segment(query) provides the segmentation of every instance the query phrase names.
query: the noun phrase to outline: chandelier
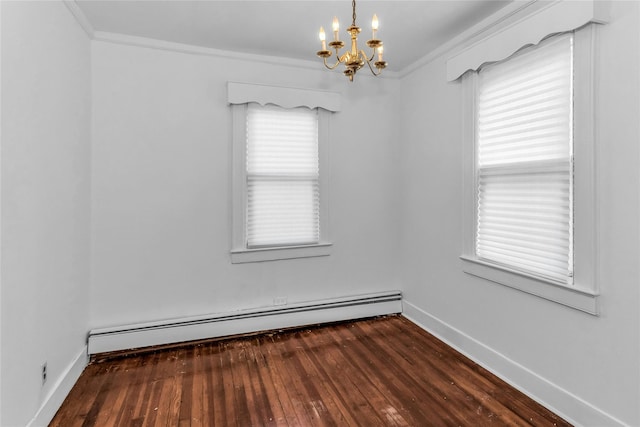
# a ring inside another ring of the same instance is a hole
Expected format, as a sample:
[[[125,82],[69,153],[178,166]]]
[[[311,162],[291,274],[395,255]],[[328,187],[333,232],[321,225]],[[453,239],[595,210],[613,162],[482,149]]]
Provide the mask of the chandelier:
[[[352,82],[357,71],[367,64],[373,75],[378,76],[387,65],[383,58],[383,41],[376,39],[376,35],[378,28],[378,17],[374,14],[372,21],[372,38],[366,42],[367,46],[373,50],[370,57],[364,51],[359,49],[357,43],[357,35],[361,32],[361,28],[356,25],[356,9],[355,0],[352,0],[352,25],[346,29],[350,35],[351,41],[351,49],[340,55],[339,50],[344,47],[345,43],[339,39],[339,22],[336,16],[333,20],[333,26],[334,40],[329,43],[329,47],[335,49],[337,60],[333,65],[328,65],[327,60],[332,54],[331,50],[327,50],[326,37],[324,28],[320,27],[319,37],[321,41],[322,48],[316,55],[323,59],[325,67],[331,70],[335,69],[341,63],[345,65],[344,73]],[[372,62],[377,53],[377,58],[372,67]]]

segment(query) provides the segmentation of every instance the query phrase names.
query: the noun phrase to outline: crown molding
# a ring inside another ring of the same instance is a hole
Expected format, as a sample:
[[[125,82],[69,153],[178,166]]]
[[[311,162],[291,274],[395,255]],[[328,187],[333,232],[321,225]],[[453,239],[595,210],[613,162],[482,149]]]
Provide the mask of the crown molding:
[[[78,23],[85,32],[90,39],[93,39],[95,31],[92,25],[84,13],[77,4],[75,0],[63,0],[63,2]]]
[[[297,59],[284,57],[236,52],[193,45],[166,41],[162,40],[95,30],[88,19],[75,0],[62,0],[76,20],[88,35],[91,40],[160,50],[238,60],[314,70],[324,70],[317,61]],[[398,78],[398,72],[390,71],[385,71],[381,78]],[[362,72],[362,77],[374,77]]]
[[[98,31],[95,31],[93,39],[96,41],[108,42],[118,44],[190,54],[207,56],[237,60],[262,63],[273,65],[286,66],[314,70],[323,70],[316,61],[274,56],[238,52],[167,41],[123,34]],[[397,78],[397,72],[386,73],[385,78]],[[363,76],[372,77],[367,75],[363,72]]]
[[[514,0],[514,1],[448,41],[421,58],[401,70],[397,74],[397,78],[403,78],[418,70],[444,55],[452,52],[457,49],[462,49],[485,31],[487,27],[499,24],[509,19],[522,10],[539,1],[537,0]]]
[[[311,61],[265,55],[253,54],[217,49],[187,44],[142,37],[110,32],[96,31],[93,38],[96,41],[161,50],[197,55],[217,57],[238,60],[242,60],[279,65],[291,66],[301,68],[319,68]]]
[[[315,61],[236,52],[204,47],[116,33],[96,31],[84,13],[74,0],[63,0],[64,3],[90,39],[118,44],[193,54],[256,62],[315,70],[320,69]],[[485,19],[399,71],[392,71],[386,70],[381,78],[397,79],[406,77],[444,55],[464,45],[479,35],[490,25],[494,25],[508,19],[519,11],[538,1],[536,0],[516,0]],[[363,72],[361,77],[373,77]]]

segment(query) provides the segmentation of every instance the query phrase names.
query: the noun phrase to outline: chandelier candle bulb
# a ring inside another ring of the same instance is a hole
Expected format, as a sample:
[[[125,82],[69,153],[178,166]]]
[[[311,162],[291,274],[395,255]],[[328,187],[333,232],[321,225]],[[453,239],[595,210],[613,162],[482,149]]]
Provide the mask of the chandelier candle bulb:
[[[326,50],[326,37],[325,32],[323,27],[320,27],[319,36],[320,41],[321,39],[322,51],[324,51]]]
[[[383,46],[381,46],[377,48],[378,57],[378,61],[382,62],[383,60]]]
[[[337,41],[339,40],[339,22],[337,17],[334,17],[333,20],[332,26],[334,34],[334,40]]]
[[[376,14],[374,14],[372,20],[372,32],[373,34],[372,39],[376,39],[376,34],[378,29],[379,23],[378,18]]]

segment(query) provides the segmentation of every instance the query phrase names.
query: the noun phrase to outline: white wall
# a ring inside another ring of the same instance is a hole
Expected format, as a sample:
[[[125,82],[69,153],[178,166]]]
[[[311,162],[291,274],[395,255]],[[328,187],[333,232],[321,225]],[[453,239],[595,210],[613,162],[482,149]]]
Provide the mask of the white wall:
[[[352,84],[341,73],[325,71],[319,62],[314,70],[96,41],[92,45],[93,107],[92,192],[92,254],[91,327],[101,327],[273,305],[273,297],[287,297],[289,303],[399,288],[396,260],[399,247],[398,176],[398,80],[380,80],[358,75]],[[230,178],[231,109],[226,102],[226,82],[235,81],[330,90],[343,92],[343,109],[331,118],[330,164],[322,172],[330,172],[330,210],[333,253],[327,257],[232,265],[230,261],[231,231]]]
[[[529,388],[528,392],[546,401],[548,405],[581,424],[599,423],[594,416],[599,410],[607,414],[602,419],[617,420],[630,425],[640,425],[640,363],[639,219],[639,123],[640,112],[639,15],[638,2],[613,2],[611,23],[600,28],[599,58],[597,62],[597,184],[599,196],[600,263],[601,315],[596,317],[462,273],[458,257],[461,253],[462,163],[461,87],[459,83],[446,83],[444,58],[439,58],[402,79],[402,149],[401,162],[403,195],[402,276],[404,298],[415,308],[416,316],[435,329],[442,337],[518,385],[542,384],[540,389]],[[525,382],[532,377],[538,377],[541,381]]]
[[[62,2],[2,2],[2,61],[1,234],[2,256],[1,260],[2,400],[0,425],[5,426],[24,426],[29,422],[78,355],[84,351],[88,324],[89,281],[90,147],[90,42]],[[48,381],[41,386],[41,363],[48,363]]]
[[[2,37],[1,268],[2,401],[0,425],[19,426],[28,423],[69,364],[83,350],[86,332],[90,328],[272,305],[273,297],[288,297],[290,302],[401,288],[408,302],[454,344],[481,360],[488,352],[500,356],[609,418],[640,426],[640,384],[639,197],[639,47],[640,8],[636,2],[613,2],[612,22],[601,29],[598,102],[598,184],[599,196],[601,317],[595,317],[461,273],[459,262],[461,213],[461,93],[458,83],[446,84],[443,59],[437,59],[400,80],[360,77],[351,85],[339,73],[192,54],[88,40],[61,3],[2,3]],[[331,257],[235,265],[230,264],[230,145],[231,115],[226,103],[227,80],[334,90],[344,93],[344,111],[333,115],[330,171],[331,232],[335,246]],[[551,400],[546,403],[573,419],[588,424],[571,405]],[[48,361],[49,382],[40,387],[40,364]],[[499,373],[504,364],[488,365]],[[544,400],[550,397],[529,389]]]

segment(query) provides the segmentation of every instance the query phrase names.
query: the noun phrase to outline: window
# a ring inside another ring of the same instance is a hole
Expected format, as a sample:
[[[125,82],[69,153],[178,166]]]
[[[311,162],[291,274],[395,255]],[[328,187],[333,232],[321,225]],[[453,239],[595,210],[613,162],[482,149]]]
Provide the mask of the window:
[[[475,253],[478,259],[562,284],[572,284],[573,278],[573,33],[550,38],[536,47],[528,48],[508,60],[482,68],[478,74],[476,118],[476,167],[477,219]]]
[[[246,126],[247,130],[246,182],[247,190],[246,236],[248,248],[272,247],[317,244],[320,238],[319,207],[318,116],[317,110],[304,107],[286,109],[276,106],[262,106],[253,103],[248,106]]]
[[[232,187],[232,237],[231,262],[239,263],[322,256],[330,255],[328,193],[328,141],[330,112],[339,110],[339,95],[334,93],[229,82],[228,94],[233,114]]]
[[[597,315],[596,258],[595,174],[593,96],[593,52],[596,30],[593,24],[579,29],[548,37],[537,45],[525,47],[506,59],[480,66],[462,77],[466,102],[464,168],[464,218],[462,268],[467,273]]]

